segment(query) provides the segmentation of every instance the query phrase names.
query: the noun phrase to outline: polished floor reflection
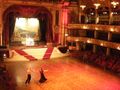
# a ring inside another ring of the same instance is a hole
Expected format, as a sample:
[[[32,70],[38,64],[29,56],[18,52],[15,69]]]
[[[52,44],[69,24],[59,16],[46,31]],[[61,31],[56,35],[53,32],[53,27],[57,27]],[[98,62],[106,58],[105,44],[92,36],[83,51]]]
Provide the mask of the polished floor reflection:
[[[12,79],[16,85],[16,90],[120,90],[120,78],[117,76],[113,75],[110,73],[94,67],[93,66],[82,63],[78,60],[74,58],[70,57],[64,57],[62,58],[54,59],[50,59],[35,61],[28,61],[6,62],[7,71],[8,70],[12,78]],[[30,84],[29,85],[25,85],[26,75],[27,75],[26,71],[28,67],[31,67],[32,69],[32,79]],[[42,84],[38,82],[40,75],[39,71],[41,67],[43,68],[45,72],[44,73],[47,79],[47,81],[43,83]]]

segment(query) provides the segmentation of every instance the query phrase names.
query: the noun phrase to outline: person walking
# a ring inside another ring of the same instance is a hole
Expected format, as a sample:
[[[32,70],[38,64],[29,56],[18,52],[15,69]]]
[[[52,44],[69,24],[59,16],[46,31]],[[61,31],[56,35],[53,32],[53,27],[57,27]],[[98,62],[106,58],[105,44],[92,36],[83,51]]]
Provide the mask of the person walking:
[[[41,67],[40,74],[40,78],[39,83],[43,83],[47,80],[44,74],[44,72],[42,68]]]
[[[27,71],[27,78],[25,82],[25,84],[29,84],[31,80],[31,68],[28,68]]]

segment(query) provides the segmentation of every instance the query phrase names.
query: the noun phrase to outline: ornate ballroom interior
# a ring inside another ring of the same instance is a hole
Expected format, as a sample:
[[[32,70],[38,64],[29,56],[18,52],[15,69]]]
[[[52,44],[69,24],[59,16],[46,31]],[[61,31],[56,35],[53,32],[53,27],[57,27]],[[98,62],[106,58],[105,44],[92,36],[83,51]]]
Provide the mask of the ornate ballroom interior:
[[[26,87],[23,85],[21,85],[23,78],[19,77],[21,76],[12,72],[21,71],[22,70],[17,67],[22,64],[23,74],[28,65],[33,65],[34,69],[40,64],[45,68],[54,70],[58,69],[61,73],[65,73],[63,76],[67,74],[64,70],[69,70],[72,68],[62,65],[65,58],[65,62],[70,65],[73,64],[73,67],[74,72],[79,79],[78,81],[82,81],[77,72],[78,71],[84,68],[82,67],[77,64],[81,63],[87,67],[92,66],[92,69],[99,69],[104,72],[108,72],[107,75],[109,78],[109,73],[113,77],[110,83],[106,82],[107,84],[106,86],[111,88],[102,87],[100,88],[97,81],[91,86],[89,85],[87,89],[86,84],[83,88],[77,85],[82,85],[82,83],[77,83],[74,78],[75,85],[71,86],[72,81],[68,81],[70,85],[66,87],[67,84],[62,83],[64,87],[63,88],[59,87],[59,82],[54,87],[50,86],[54,84],[54,82],[49,82],[45,84],[48,85],[48,89],[46,85],[40,86],[45,90],[57,90],[61,89],[66,90],[120,90],[120,77],[119,79],[120,71],[120,0],[0,0],[0,68],[7,68],[11,73],[13,78],[18,83],[17,89],[13,89],[14,86],[8,88],[12,88],[9,90],[30,90],[30,87]],[[54,62],[52,63],[57,64],[49,66],[49,61],[39,62],[44,59],[47,60],[55,59],[57,61],[62,61],[58,63]],[[31,86],[31,90],[36,87],[38,90],[42,90],[39,85],[32,82]],[[61,71],[56,65],[57,65],[68,68]],[[50,75],[53,75],[48,71],[47,75],[51,79]],[[3,85],[4,90],[8,90],[7,86]],[[76,59],[73,61],[81,61],[79,62],[72,63],[72,59]],[[72,73],[68,78],[73,78]],[[3,80],[4,84],[9,82]],[[75,67],[74,64],[76,64],[76,66],[80,66],[79,68]],[[15,62],[19,62],[16,66],[14,62]],[[116,81],[113,83],[114,76]],[[57,76],[56,72],[52,72]],[[106,74],[103,76],[105,80]],[[13,68],[17,68],[14,71]],[[87,77],[84,77],[86,81]],[[110,81],[108,78],[106,80]],[[52,87],[54,89],[49,89]],[[102,77],[99,77],[98,80]],[[60,59],[63,58],[63,60]],[[55,66],[55,68],[52,67]],[[58,82],[56,78],[57,83]],[[113,85],[116,84],[116,86]]]

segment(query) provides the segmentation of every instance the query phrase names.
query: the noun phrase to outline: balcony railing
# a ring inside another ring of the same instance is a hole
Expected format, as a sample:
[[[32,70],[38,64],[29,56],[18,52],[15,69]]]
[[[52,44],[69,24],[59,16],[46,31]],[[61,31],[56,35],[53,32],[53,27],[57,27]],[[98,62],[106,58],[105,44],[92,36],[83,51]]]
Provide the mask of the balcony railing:
[[[65,27],[68,29],[77,29],[90,30],[98,30],[110,32],[115,33],[120,33],[120,26],[109,25],[105,25],[91,24],[67,24],[69,25]]]
[[[68,36],[67,39],[68,42],[80,42],[93,44],[101,46],[106,47],[112,48],[120,50],[120,43],[115,43],[107,41],[95,39],[86,37],[76,37]]]

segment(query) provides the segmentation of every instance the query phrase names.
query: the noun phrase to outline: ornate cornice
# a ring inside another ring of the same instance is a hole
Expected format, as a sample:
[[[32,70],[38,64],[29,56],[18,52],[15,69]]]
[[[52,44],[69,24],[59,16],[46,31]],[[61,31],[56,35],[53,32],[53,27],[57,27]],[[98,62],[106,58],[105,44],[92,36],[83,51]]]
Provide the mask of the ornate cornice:
[[[3,13],[9,6],[16,5],[21,5],[34,6],[43,6],[50,9],[53,9],[56,10],[54,9],[59,10],[62,6],[63,5],[59,3],[59,4],[47,2],[38,1],[40,2],[37,1],[39,0],[33,1],[35,0],[24,1],[26,0],[3,0],[2,2],[1,0],[0,7],[2,10],[3,8]]]

